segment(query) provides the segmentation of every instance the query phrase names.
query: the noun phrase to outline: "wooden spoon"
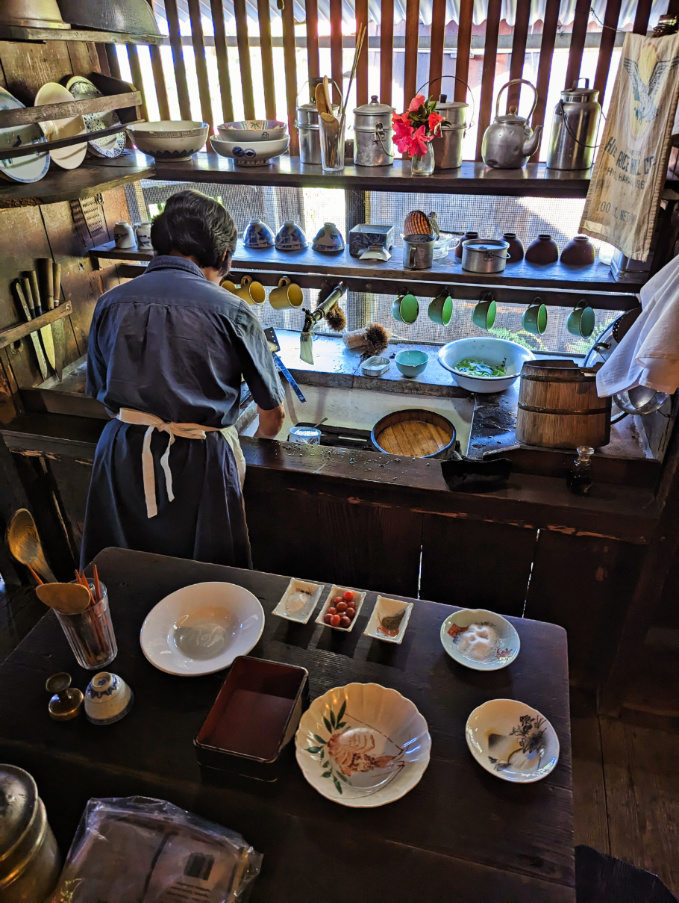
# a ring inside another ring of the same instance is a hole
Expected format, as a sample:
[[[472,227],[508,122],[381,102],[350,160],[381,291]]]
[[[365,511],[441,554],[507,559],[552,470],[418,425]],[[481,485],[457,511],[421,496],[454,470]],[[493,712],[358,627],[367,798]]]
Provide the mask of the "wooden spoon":
[[[326,102],[324,87],[321,83],[318,83],[315,88],[315,100],[318,112],[322,115],[330,112]]]
[[[43,580],[53,583],[56,579],[46,561],[36,525],[31,512],[24,508],[16,510],[8,526],[6,537],[10,551],[14,558],[21,563],[34,569]]]
[[[323,90],[328,114],[333,112],[332,102],[331,93],[329,80],[327,76],[323,76]]]
[[[89,589],[81,584],[59,583],[52,582],[36,587],[36,593],[42,602],[62,614],[79,614],[89,607],[91,597]]]

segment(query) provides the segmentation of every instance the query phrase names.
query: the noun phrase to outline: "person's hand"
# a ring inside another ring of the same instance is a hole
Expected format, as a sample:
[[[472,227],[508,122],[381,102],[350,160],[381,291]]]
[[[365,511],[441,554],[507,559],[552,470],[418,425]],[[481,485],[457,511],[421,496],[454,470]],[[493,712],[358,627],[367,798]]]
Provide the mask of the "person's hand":
[[[279,406],[271,410],[264,410],[258,406],[259,424],[258,428],[254,435],[255,438],[265,438],[272,439],[276,437],[283,425],[285,418],[285,409],[282,402]]]

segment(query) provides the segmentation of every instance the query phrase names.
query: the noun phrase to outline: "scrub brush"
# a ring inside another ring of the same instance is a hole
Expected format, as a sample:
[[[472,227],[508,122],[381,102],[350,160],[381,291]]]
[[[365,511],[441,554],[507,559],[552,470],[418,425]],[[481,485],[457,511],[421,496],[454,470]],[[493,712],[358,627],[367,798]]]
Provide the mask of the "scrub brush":
[[[378,355],[385,351],[393,334],[379,323],[371,323],[365,328],[346,333],[343,338],[348,348],[361,352],[368,356]]]
[[[325,315],[325,317],[330,328],[337,332],[342,332],[345,328],[347,323],[345,314],[337,302]],[[318,291],[317,304],[317,308],[328,298],[335,288],[332,284],[327,283]]]

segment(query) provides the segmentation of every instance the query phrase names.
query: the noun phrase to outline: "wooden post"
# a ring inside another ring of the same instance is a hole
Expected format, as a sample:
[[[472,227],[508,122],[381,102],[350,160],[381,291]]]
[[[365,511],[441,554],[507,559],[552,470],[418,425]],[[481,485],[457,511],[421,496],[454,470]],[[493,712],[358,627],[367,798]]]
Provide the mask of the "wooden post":
[[[467,99],[467,86],[469,75],[469,68],[471,44],[473,7],[474,0],[460,0],[460,20],[458,32],[456,69],[455,73],[456,77],[454,95],[455,101],[461,102]]]
[[[181,115],[184,120],[192,120],[190,101],[181,38],[177,5],[177,0],[165,0],[165,8],[167,19],[174,66],[175,79]]]
[[[142,95],[141,110],[142,116],[145,120],[149,119],[148,110],[145,95],[138,48],[136,45],[127,45],[127,49],[129,58],[132,77],[134,86]]]
[[[615,43],[616,32],[622,0],[608,0],[604,17],[601,41],[594,82],[594,86],[599,92],[599,102],[603,104],[607,81],[610,69],[610,63]]]
[[[225,122],[230,122],[234,120],[234,116],[229,68],[223,4],[223,0],[210,0],[211,6],[220,89],[222,112]]]
[[[298,130],[295,123],[296,115],[296,100],[298,91],[297,87],[294,9],[292,0],[284,0],[282,15],[285,73],[287,109],[290,140],[290,156],[299,156]]]
[[[522,77],[525,58],[525,54],[529,25],[531,0],[517,0],[509,77],[511,81]],[[521,90],[521,84],[511,86],[508,90],[508,105],[519,107]]]
[[[188,0],[192,38],[200,98],[201,112],[203,119],[210,127],[210,134],[214,134],[214,121],[208,76],[201,16],[200,0]]]
[[[394,0],[382,0],[381,9],[380,40],[380,99],[382,103],[392,105],[393,57],[394,6]]]
[[[433,0],[430,48],[429,86],[427,94],[436,96],[443,90],[440,83],[443,72],[443,61],[446,18],[446,0]]]
[[[343,52],[342,29],[342,0],[330,0],[331,52],[331,70],[332,78],[337,86],[333,91],[334,102],[338,103],[342,103],[343,97]]]
[[[406,110],[417,91],[417,71],[419,36],[419,0],[406,0],[405,50],[404,77],[404,105],[402,109]]]
[[[488,15],[486,23],[486,29],[482,76],[481,98],[477,136],[476,159],[480,160],[483,135],[491,120],[492,115],[493,97],[501,8],[501,0],[488,0]]]
[[[576,4],[573,24],[566,77],[564,87],[569,88],[575,83],[579,76],[586,37],[591,5],[589,0],[577,0]]]
[[[250,51],[245,0],[233,0],[233,5],[236,23],[236,31],[242,86],[245,119],[255,118],[255,110],[251,68]]]
[[[539,124],[544,124],[547,97],[549,85],[553,53],[559,17],[560,0],[547,0],[545,14],[539,60],[537,86],[538,100],[532,119],[533,129]],[[531,162],[537,162],[539,158],[539,149],[531,158]]]
[[[369,35],[366,30],[366,36],[362,53],[358,63],[356,75],[356,92],[357,105],[361,105],[368,102],[368,82],[369,60]],[[356,35],[358,36],[360,26],[363,25],[368,29],[368,0],[355,0],[356,20]]]
[[[308,76],[310,81],[320,76],[319,41],[318,30],[318,5],[317,0],[306,0],[306,24],[307,46]]]

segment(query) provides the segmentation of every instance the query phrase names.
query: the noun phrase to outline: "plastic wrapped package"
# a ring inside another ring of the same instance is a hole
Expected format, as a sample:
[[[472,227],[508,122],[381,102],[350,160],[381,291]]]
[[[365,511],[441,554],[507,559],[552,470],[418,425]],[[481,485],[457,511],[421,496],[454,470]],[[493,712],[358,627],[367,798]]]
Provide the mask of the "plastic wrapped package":
[[[210,903],[230,903],[245,900],[260,869],[262,857],[239,834],[177,807],[166,801],[142,797],[90,799],[76,831],[58,886],[49,903]]]

